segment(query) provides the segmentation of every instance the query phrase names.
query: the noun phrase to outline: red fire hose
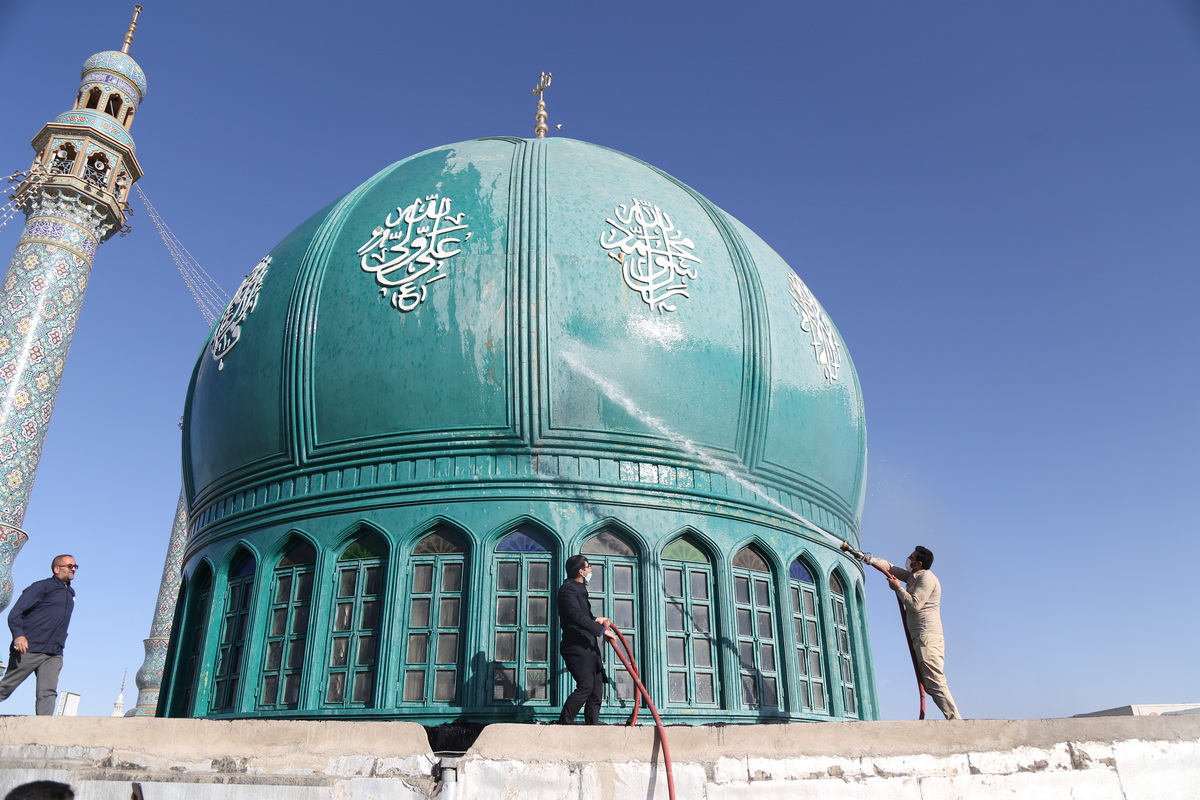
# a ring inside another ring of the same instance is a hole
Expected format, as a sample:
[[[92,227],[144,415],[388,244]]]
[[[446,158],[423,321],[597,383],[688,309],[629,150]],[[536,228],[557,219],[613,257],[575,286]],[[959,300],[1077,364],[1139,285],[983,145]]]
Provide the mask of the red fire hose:
[[[643,698],[654,719],[657,735],[661,744],[666,772],[669,798],[675,800],[676,796],[671,758],[663,724],[657,709],[640,678],[634,657],[627,641],[617,626],[613,624],[611,628],[617,636],[617,640],[605,637],[612,646],[616,654],[634,681],[637,692],[632,712],[627,725],[632,727],[636,722],[640,705]],[[620,646],[616,643],[620,640]]]

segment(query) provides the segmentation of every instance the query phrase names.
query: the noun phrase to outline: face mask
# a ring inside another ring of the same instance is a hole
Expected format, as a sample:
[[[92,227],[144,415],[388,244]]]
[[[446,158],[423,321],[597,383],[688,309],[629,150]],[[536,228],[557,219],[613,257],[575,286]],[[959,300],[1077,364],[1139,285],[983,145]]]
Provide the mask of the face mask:
[[[905,564],[906,569],[911,572],[913,568],[914,564],[913,560],[911,558],[907,558]]]
[[[583,573],[584,583],[586,584],[590,583],[592,576],[591,571]]]

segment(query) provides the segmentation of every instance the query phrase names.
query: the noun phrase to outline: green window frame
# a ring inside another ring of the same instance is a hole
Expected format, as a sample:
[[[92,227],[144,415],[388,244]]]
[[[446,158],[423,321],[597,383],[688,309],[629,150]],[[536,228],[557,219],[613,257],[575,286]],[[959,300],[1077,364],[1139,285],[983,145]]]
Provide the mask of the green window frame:
[[[610,530],[603,530],[587,540],[581,551],[587,558],[592,568],[592,579],[588,586],[590,607],[594,617],[609,617],[627,641],[637,665],[642,666],[642,659],[639,653],[640,629],[638,622],[641,612],[638,591],[640,584],[639,564],[636,552],[620,535]],[[613,678],[611,690],[622,707],[636,700],[636,688],[632,678],[612,647],[601,646],[605,673]]]
[[[441,529],[427,535],[414,548],[411,566],[411,585],[401,695],[402,704],[449,705],[458,703],[465,641],[466,567],[467,548],[460,536]]]
[[[822,641],[819,596],[811,568],[799,558],[791,563],[789,570],[794,640],[799,679],[800,703],[803,710],[824,714],[830,714],[826,687]]]
[[[491,705],[524,705],[549,706],[553,700],[550,682],[552,657],[556,656],[556,643],[551,636],[551,614],[552,602],[550,578],[553,555],[551,543],[541,534],[527,528],[510,533],[499,542],[493,555],[492,565],[495,582],[495,625],[492,646],[488,701]]]
[[[307,649],[315,568],[317,553],[312,544],[299,538],[285,552],[274,572],[270,599],[271,603],[258,702],[258,707],[263,710],[298,709]]]
[[[386,571],[387,545],[372,533],[362,533],[344,548],[334,569],[334,592],[329,653],[325,665],[324,706],[342,708],[372,708],[376,706],[376,673]]]
[[[217,658],[210,711],[216,713],[235,711],[238,706],[238,699],[251,614],[256,568],[256,559],[248,550],[244,550],[230,566]]]
[[[844,714],[851,717],[859,717],[857,700],[854,658],[851,633],[849,625],[849,617],[843,584],[836,573],[832,573],[830,578],[831,604],[840,676],[843,690]]]
[[[713,596],[713,569],[708,557],[692,542],[684,536],[667,545],[662,554],[665,595],[667,706],[702,708],[717,708],[720,693],[719,676],[714,636],[715,622]]]
[[[779,708],[780,696],[774,585],[770,567],[762,556],[747,546],[734,555],[733,572],[735,623],[742,705],[748,708]]]
[[[213,575],[207,560],[198,568],[190,581],[185,584],[185,616],[182,627],[183,639],[180,680],[171,684],[182,687],[177,691],[172,688],[171,717],[189,716],[193,711],[200,661],[203,656],[203,648],[212,593]]]

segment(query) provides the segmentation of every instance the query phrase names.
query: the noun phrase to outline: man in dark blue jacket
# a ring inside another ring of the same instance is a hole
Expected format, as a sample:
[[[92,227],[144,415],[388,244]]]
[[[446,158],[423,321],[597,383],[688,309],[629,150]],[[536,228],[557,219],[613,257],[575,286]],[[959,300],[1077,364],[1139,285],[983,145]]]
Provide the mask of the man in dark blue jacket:
[[[599,713],[603,697],[603,687],[606,679],[597,638],[602,635],[615,639],[615,635],[611,629],[611,620],[605,617],[592,617],[586,584],[590,580],[592,569],[584,555],[573,555],[566,562],[567,578],[558,590],[556,602],[562,636],[560,650],[568,670],[575,681],[576,687],[566,700],[558,720],[559,724],[574,724],[574,719],[581,707],[585,708],[585,724],[594,725],[599,723]]]
[[[75,600],[75,591],[70,587],[78,566],[73,555],[63,554],[52,559],[52,577],[35,582],[25,589],[9,613],[8,624],[13,635],[8,668],[0,683],[0,701],[4,700],[32,673],[36,673],[36,715],[50,715],[54,714],[58,679],[62,666],[62,655]]]

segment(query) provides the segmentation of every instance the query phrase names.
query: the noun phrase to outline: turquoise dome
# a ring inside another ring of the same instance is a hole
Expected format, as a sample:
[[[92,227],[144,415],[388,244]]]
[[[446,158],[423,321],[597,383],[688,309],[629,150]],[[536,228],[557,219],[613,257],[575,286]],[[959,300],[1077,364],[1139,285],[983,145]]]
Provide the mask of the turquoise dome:
[[[145,98],[147,87],[146,77],[144,72],[134,59],[127,54],[119,51],[105,51],[93,55],[84,62],[81,75],[85,76],[90,72],[97,70],[104,70],[122,77],[131,82],[137,90],[138,94],[137,102]]]
[[[554,719],[571,687],[559,657],[554,591],[571,554],[585,554],[593,569],[589,601],[632,640],[640,674],[668,722],[814,721],[878,717],[864,613],[863,567],[810,524],[857,544],[865,471],[865,427],[859,382],[842,338],[803,281],[760,238],[689,187],[627,154],[569,139],[488,138],[434,148],[391,165],[302,224],[252,267],[212,332],[193,373],[184,415],[184,478],[190,531],[159,713],[221,719],[251,716],[498,721]],[[611,723],[628,714],[633,681],[607,650]]]
[[[790,267],[754,233],[684,184],[631,156],[576,140],[490,138],[438,147],[393,164],[303,224],[266,256],[198,360],[187,411],[187,472],[199,509],[255,485],[263,472],[301,476],[351,462],[521,454],[562,461],[579,457],[651,462],[663,470],[645,470],[662,492],[692,494],[696,488],[663,481],[669,468],[728,469],[762,490],[762,496],[732,483],[726,493],[774,512],[780,502],[849,539],[855,535],[864,490],[865,430],[859,383],[846,348],[824,311]],[[462,479],[474,489],[499,477],[477,470]]]

